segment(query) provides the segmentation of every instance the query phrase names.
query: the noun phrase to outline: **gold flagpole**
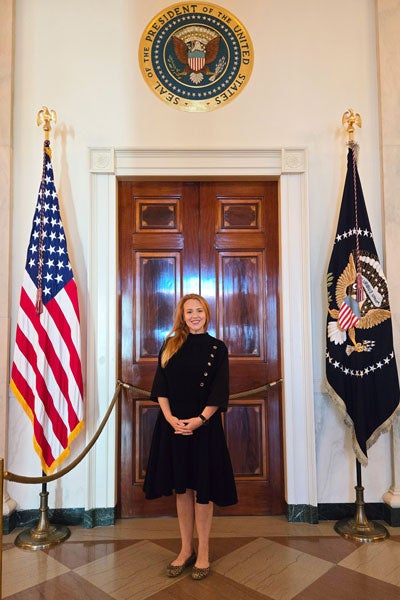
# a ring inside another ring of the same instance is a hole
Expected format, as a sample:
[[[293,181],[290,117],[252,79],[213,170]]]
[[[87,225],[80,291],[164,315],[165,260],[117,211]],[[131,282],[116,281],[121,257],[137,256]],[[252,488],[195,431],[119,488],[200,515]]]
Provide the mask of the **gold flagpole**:
[[[368,521],[365,513],[364,490],[362,484],[361,465],[358,459],[356,459],[356,469],[357,485],[355,486],[356,494],[356,513],[353,518],[343,519],[337,522],[334,527],[335,531],[347,539],[358,542],[367,542],[382,541],[389,537],[389,533],[384,526],[374,521]],[[347,124],[347,130],[349,138],[348,143],[349,147],[354,149],[355,144],[354,139],[354,125],[361,127],[361,118],[359,114],[355,113],[353,109],[349,109],[342,115],[342,125]]]
[[[68,527],[61,525],[51,525],[49,521],[48,510],[48,497],[47,484],[43,482],[40,497],[39,521],[36,527],[30,528],[23,531],[16,537],[15,542],[16,546],[32,550],[45,549],[51,546],[62,542],[69,538],[70,534]],[[56,123],[57,117],[55,111],[43,106],[37,115],[37,126],[43,125],[43,129],[45,138],[45,142],[49,140],[49,136],[51,129],[51,122]]]

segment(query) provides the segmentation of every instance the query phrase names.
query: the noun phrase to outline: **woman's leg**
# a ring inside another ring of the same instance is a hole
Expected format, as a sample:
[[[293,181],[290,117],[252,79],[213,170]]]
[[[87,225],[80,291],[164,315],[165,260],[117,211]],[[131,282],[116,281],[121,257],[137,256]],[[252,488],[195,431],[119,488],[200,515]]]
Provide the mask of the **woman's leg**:
[[[181,537],[181,550],[177,557],[171,564],[172,566],[182,565],[189,557],[193,551],[194,512],[194,494],[193,490],[188,490],[183,494],[176,494],[176,502],[178,519]]]
[[[213,514],[213,503],[209,502],[208,504],[203,504],[195,503],[195,520],[198,537],[198,551],[195,566],[201,569],[209,567],[209,540]]]

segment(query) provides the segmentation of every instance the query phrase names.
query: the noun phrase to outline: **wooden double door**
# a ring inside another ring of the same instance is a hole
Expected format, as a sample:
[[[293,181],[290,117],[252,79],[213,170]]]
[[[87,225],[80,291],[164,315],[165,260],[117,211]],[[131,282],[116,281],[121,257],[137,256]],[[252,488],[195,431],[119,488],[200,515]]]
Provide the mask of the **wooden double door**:
[[[277,182],[119,182],[118,234],[119,244],[119,342],[118,376],[121,380],[148,392],[151,388],[160,347],[172,324],[175,305],[184,293],[200,293],[210,303],[212,318],[209,333],[224,340],[228,348],[230,364],[230,395],[259,388],[281,378],[279,310],[279,238]],[[215,511],[225,515],[268,515],[284,513],[281,388],[280,383],[267,390],[232,399],[223,420],[237,485],[239,504]],[[152,432],[159,408],[145,397],[123,390],[119,413],[119,437],[118,513],[121,517],[175,515],[174,498],[145,501],[142,489]]]

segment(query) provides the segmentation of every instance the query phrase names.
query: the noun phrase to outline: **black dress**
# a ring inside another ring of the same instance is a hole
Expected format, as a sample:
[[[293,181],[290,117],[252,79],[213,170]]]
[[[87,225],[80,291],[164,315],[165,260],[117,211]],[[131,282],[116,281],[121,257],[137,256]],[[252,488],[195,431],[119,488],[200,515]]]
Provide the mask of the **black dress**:
[[[237,504],[237,495],[231,462],[222,425],[221,412],[227,410],[229,395],[229,372],[227,348],[222,341],[205,334],[189,334],[185,342],[163,369],[160,364],[161,350],[150,398],[156,402],[158,397],[168,397],[172,414],[179,419],[197,417],[206,406],[219,406],[218,410],[205,425],[201,426],[189,436],[175,434],[173,428],[165,419],[161,409],[155,425],[143,489],[148,500],[177,493],[183,493],[188,489],[196,490],[196,502],[205,504],[211,501],[220,506]]]

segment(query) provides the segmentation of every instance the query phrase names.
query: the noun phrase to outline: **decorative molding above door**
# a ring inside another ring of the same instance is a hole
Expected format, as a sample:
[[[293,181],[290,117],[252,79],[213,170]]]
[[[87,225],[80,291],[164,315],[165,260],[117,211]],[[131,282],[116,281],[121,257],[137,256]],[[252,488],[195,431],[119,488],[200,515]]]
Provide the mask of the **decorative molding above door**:
[[[98,147],[90,149],[90,169],[92,173],[114,174],[118,177],[137,177],[166,175],[179,177],[186,175],[191,177],[202,176],[211,179],[216,176],[247,176],[264,178],[268,176],[278,177],[283,174],[296,173],[305,173],[307,169],[307,156],[304,148],[260,149],[205,149],[121,148],[114,148]]]

